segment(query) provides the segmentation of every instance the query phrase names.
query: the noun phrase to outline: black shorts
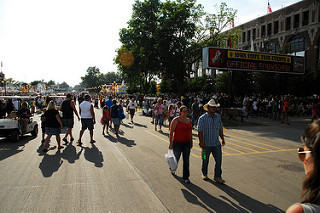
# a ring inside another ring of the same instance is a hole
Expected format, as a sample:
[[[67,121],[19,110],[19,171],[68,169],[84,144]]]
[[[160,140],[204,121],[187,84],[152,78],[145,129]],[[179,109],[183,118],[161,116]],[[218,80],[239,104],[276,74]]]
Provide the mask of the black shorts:
[[[86,130],[88,128],[89,130],[93,130],[94,129],[93,118],[81,118],[82,130]]]
[[[135,109],[129,109],[130,115],[134,115],[135,113]]]

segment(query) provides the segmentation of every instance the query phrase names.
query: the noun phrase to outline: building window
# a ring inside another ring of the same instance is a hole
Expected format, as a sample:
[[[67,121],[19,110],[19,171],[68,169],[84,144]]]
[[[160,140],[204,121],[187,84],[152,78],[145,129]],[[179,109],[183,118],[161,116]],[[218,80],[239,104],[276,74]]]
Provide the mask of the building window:
[[[279,21],[275,21],[274,24],[274,34],[277,34],[279,31]]]
[[[262,26],[261,27],[261,37],[265,37],[266,35],[266,26],[264,25]]]
[[[243,32],[242,35],[242,41],[244,44],[246,37],[246,32]]]
[[[291,28],[291,17],[287,17],[286,20],[286,31],[289,31]]]
[[[252,32],[252,36],[253,42],[256,38],[256,29],[253,29]]]
[[[290,52],[292,55],[303,56],[304,56],[304,52],[306,49],[306,42],[304,37],[302,36],[297,36],[293,38],[290,42]]]
[[[251,40],[251,33],[250,29],[247,33],[247,41],[250,42]]]
[[[303,11],[303,16],[302,25],[305,26],[309,24],[309,11],[305,11],[304,13]]]
[[[269,42],[266,47],[265,52],[273,53],[277,53],[277,47],[275,43],[273,42]]]
[[[294,17],[294,28],[298,28],[299,26],[300,18],[300,14],[296,14]]]
[[[270,36],[272,32],[272,25],[270,22],[267,26],[267,35]]]

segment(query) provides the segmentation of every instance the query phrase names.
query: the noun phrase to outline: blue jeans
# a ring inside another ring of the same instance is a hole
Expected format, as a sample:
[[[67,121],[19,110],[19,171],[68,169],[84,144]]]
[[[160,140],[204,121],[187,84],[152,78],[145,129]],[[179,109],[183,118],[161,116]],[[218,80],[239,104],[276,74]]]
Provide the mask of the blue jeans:
[[[173,151],[176,158],[178,164],[180,157],[182,152],[183,162],[183,180],[187,180],[188,179],[190,175],[189,166],[190,148],[190,142],[186,143],[181,143],[173,141]]]
[[[208,170],[208,166],[210,154],[211,152],[213,156],[215,161],[214,176],[215,177],[221,177],[222,173],[222,168],[221,170],[222,162],[222,154],[221,145],[213,147],[206,147],[204,148],[206,153],[206,157],[205,161],[202,157],[202,174],[206,176],[207,176]]]
[[[158,123],[161,127],[163,124],[163,114],[157,114],[159,115],[155,115],[155,125],[158,125]]]

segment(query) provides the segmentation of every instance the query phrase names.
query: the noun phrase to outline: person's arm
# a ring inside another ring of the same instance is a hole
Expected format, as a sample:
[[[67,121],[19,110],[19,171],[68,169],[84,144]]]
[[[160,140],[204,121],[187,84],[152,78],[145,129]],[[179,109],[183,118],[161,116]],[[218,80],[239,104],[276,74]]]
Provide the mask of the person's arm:
[[[63,125],[60,118],[59,114],[55,114],[57,115],[55,116],[58,121],[60,125],[60,128],[63,128]]]
[[[205,146],[204,142],[203,141],[203,131],[202,127],[203,123],[203,119],[201,119],[201,116],[198,121],[198,132],[199,146],[202,148],[206,147]]]
[[[287,209],[286,213],[304,213],[304,210],[302,206],[298,204],[294,204],[292,205]]]
[[[179,118],[177,117],[175,118],[174,118],[171,124],[170,128],[169,143],[169,149],[171,150],[173,149],[172,144],[173,146],[173,140],[172,142],[173,136],[173,134],[176,128],[178,121]]]
[[[90,112],[93,119],[93,123],[95,124],[96,123],[94,109],[92,103],[90,107]]]
[[[224,130],[220,130],[219,133],[220,139],[221,137],[221,143],[223,147],[225,144],[224,136],[223,131]]]
[[[193,140],[192,129],[191,127],[190,136],[190,148],[194,147],[193,146]],[[189,119],[191,123],[192,125],[192,123],[191,119]]]
[[[79,121],[80,119],[80,117],[76,108],[75,105],[74,100],[73,102],[71,99],[70,104],[73,110],[78,118]]]
[[[203,132],[202,131],[198,131],[199,145],[202,149],[203,147],[204,149],[205,145],[203,142]]]

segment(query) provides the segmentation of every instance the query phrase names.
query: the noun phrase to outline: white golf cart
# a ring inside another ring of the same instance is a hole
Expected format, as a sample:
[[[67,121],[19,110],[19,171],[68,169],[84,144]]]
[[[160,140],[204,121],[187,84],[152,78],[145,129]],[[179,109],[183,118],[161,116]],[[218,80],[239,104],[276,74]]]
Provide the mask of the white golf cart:
[[[5,137],[10,140],[15,142],[19,141],[20,138],[23,134],[22,129],[23,127],[23,120],[19,119],[17,113],[18,112],[12,111],[9,116],[0,120],[0,137]],[[30,118],[26,128],[24,132],[24,134],[29,134],[30,132],[32,136],[37,136],[38,132],[38,123],[31,118]],[[6,98],[16,98],[16,97],[21,100],[25,99],[25,97],[23,96],[2,96],[1,99]]]

